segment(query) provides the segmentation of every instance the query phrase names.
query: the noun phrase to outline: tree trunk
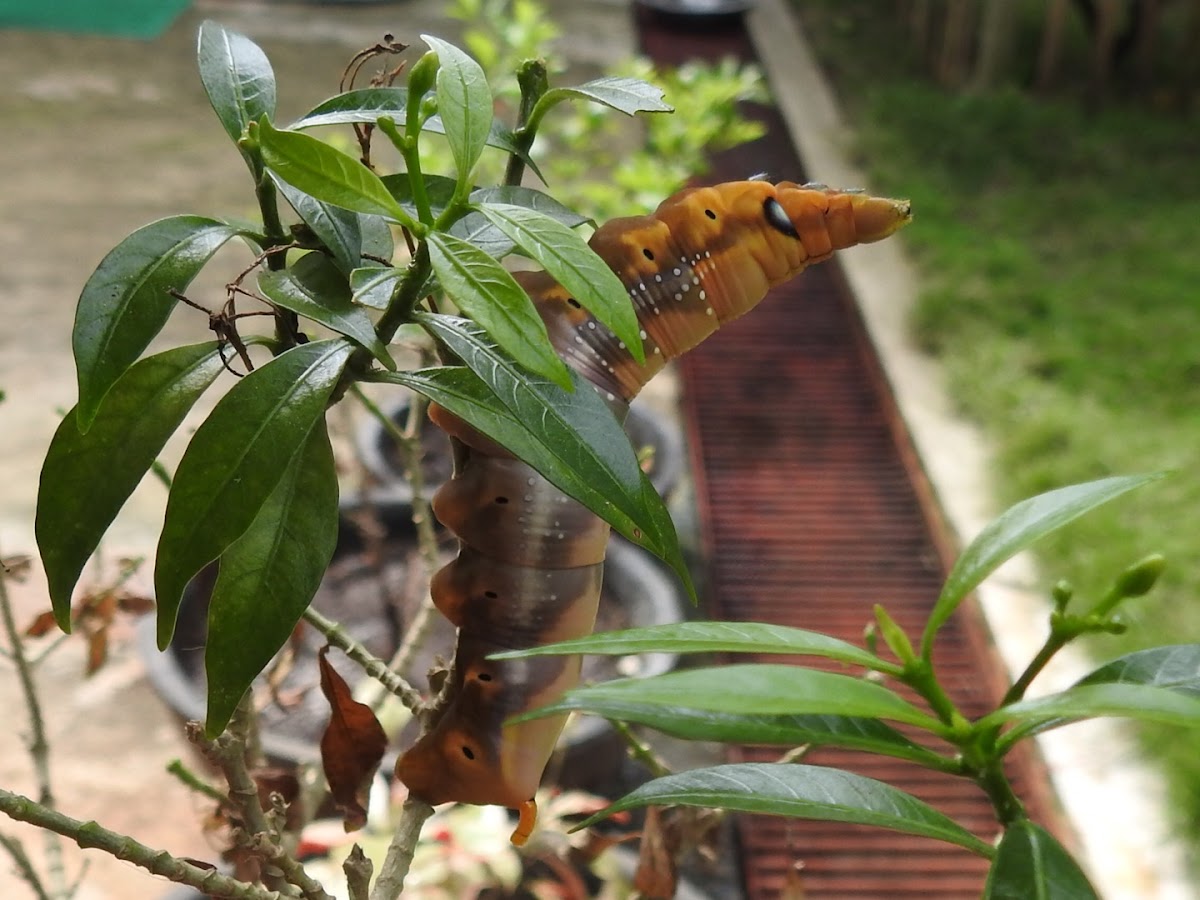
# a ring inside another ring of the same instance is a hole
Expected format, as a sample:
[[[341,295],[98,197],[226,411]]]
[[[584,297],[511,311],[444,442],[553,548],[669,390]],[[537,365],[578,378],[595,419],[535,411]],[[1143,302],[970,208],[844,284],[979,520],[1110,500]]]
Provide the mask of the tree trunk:
[[[947,0],[942,43],[936,71],[938,80],[944,87],[961,88],[966,76],[970,49],[970,20],[971,4],[970,0]]]
[[[1003,78],[1009,67],[1012,44],[1013,30],[1016,20],[1017,4],[1009,0],[986,0],[980,24],[980,50],[973,77],[973,89],[980,90],[993,87]]]
[[[1057,70],[1068,9],[1070,0],[1049,0],[1047,8],[1037,66],[1035,85],[1038,90],[1045,91],[1052,87]]]

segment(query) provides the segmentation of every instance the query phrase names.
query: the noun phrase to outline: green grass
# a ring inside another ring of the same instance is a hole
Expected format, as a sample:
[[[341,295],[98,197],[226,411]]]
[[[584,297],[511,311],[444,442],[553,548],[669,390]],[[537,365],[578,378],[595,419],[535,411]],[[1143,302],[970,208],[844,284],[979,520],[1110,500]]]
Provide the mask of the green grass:
[[[796,5],[858,132],[857,150],[877,190],[912,198],[916,220],[904,237],[919,266],[923,288],[912,326],[919,343],[942,361],[962,412],[981,423],[998,453],[996,479],[1006,503],[1056,486],[1111,474],[1175,469],[1173,477],[1086,519],[1038,547],[1047,586],[1060,577],[1074,583],[1082,604],[1094,600],[1123,566],[1151,551],[1167,555],[1169,570],[1151,596],[1129,605],[1130,633],[1095,644],[1096,655],[1106,657],[1151,644],[1200,641],[1200,258],[1200,119],[1136,106],[1126,98],[1090,113],[1076,97],[1038,98],[1012,87],[979,94],[951,94],[931,85],[905,57],[889,5],[853,0]],[[1173,813],[1200,843],[1200,756],[1197,735],[1145,729],[1146,747],[1165,764],[1173,783]]]

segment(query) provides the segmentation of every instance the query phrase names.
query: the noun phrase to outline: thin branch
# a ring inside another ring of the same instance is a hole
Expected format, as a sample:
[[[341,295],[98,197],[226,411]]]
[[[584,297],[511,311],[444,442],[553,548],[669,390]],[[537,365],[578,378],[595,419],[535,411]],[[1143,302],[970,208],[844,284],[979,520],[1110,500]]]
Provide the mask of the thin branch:
[[[350,900],[369,900],[370,892],[370,882],[373,872],[373,863],[365,854],[359,845],[355,844],[343,864],[343,869],[346,879],[348,893]]]
[[[226,900],[284,900],[285,895],[234,879],[213,869],[204,868],[173,856],[168,852],[151,848],[130,837],[113,832],[94,822],[84,822],[71,818],[21,795],[0,788],[0,811],[15,820],[27,823],[70,839],[81,848],[101,850],[118,859],[132,863],[152,873],[198,889],[201,893]]]
[[[374,887],[370,895],[370,900],[395,900],[400,895],[414,855],[416,846],[424,823],[433,813],[433,807],[410,796],[403,805],[400,819]]]
[[[330,644],[340,649],[350,658],[360,665],[366,674],[382,683],[388,691],[400,698],[407,707],[414,710],[421,705],[421,695],[398,674],[390,670],[385,662],[372,654],[363,646],[351,638],[340,625],[309,606],[303,614],[306,621],[320,632]]]
[[[10,656],[17,670],[30,723],[30,737],[27,747],[34,769],[40,805],[53,809],[55,804],[52,791],[49,758],[50,747],[46,738],[44,721],[30,663],[25,654],[23,640],[16,623],[7,586],[6,572],[0,572],[0,614],[10,645]],[[45,846],[49,895],[53,898],[67,898],[67,882],[61,843],[54,834],[47,832]]]
[[[15,838],[0,833],[0,843],[13,859],[17,872],[26,882],[34,892],[37,900],[51,900],[44,887],[21,842]]]
[[[174,776],[185,786],[191,790],[223,805],[229,802],[228,797],[218,789],[207,783],[185,766],[181,759],[175,759],[168,764],[166,771]]]

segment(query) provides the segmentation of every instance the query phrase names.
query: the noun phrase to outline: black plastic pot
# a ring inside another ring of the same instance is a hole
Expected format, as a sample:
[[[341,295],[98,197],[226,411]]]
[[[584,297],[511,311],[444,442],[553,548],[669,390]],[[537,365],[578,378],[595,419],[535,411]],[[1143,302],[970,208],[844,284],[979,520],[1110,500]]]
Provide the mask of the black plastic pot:
[[[411,604],[401,598],[415,587],[408,575],[417,548],[407,505],[391,504],[373,510],[349,509],[343,512],[337,552],[314,601],[316,608],[342,623],[352,636],[385,660],[391,656],[403,635]],[[166,652],[156,650],[154,621],[150,616],[139,626],[139,646],[151,684],[182,719],[203,719],[205,712],[204,650],[208,601],[216,571],[210,567],[194,579],[185,593],[173,642]],[[681,621],[685,616],[684,600],[675,578],[643,550],[616,539],[609,547],[599,629],[604,630]],[[287,712],[270,705],[262,711],[262,745],[273,763],[284,765],[318,761],[318,742],[329,712],[317,685],[316,654],[325,641],[314,629],[305,629],[290,672],[277,689],[282,695],[303,694]],[[620,768],[625,754],[608,722],[594,717],[579,717],[564,736],[564,755],[554,782],[563,787],[600,791],[602,783]],[[677,660],[673,654],[657,654],[632,657],[586,657],[583,678],[596,681],[623,675],[654,675],[670,670]],[[450,657],[454,634],[451,624],[439,617],[427,649],[409,674],[415,684],[424,685],[424,674],[436,655]],[[329,658],[351,685],[362,679],[361,670],[338,652]],[[378,525],[379,536],[374,542],[363,538]],[[410,738],[402,733],[395,744],[405,746]],[[365,529],[359,521],[365,517],[371,520]]]
[[[652,452],[647,473],[659,494],[668,498],[681,477],[684,462],[682,440],[679,429],[673,424],[635,400],[625,423],[625,429],[635,450],[649,448]],[[360,430],[357,439],[360,456],[369,473],[379,484],[370,495],[391,502],[411,502],[412,494],[393,439],[375,419],[368,419]],[[428,495],[452,475],[452,462],[449,443],[445,433],[430,425],[422,430],[423,473]],[[387,411],[392,420],[402,427],[406,424],[411,396],[402,394],[399,400]]]

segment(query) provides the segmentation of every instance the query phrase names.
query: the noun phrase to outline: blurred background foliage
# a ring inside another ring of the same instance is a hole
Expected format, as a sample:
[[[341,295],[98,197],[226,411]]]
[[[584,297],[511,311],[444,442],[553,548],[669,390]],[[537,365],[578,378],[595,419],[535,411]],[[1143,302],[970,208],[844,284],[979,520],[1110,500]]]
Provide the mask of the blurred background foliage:
[[[1129,554],[1163,552],[1170,567],[1154,597],[1130,607],[1136,638],[1097,640],[1096,656],[1112,656],[1135,640],[1149,645],[1200,639],[1200,414],[1200,252],[1200,3],[1195,0],[915,0],[884,4],[867,0],[794,0],[796,9],[857,130],[857,152],[880,192],[911,196],[918,222],[904,237],[919,266],[922,290],[912,324],[916,340],[942,362],[960,410],[981,423],[995,448],[1000,503],[1061,485],[1110,474],[1175,469],[1174,477],[1121,507],[1103,511],[1040,547],[1045,578],[1072,580],[1082,597],[1095,598]],[[1174,816],[1200,846],[1200,757],[1193,743],[1145,727],[1145,747],[1170,773]]]

